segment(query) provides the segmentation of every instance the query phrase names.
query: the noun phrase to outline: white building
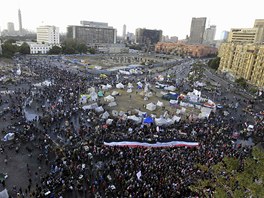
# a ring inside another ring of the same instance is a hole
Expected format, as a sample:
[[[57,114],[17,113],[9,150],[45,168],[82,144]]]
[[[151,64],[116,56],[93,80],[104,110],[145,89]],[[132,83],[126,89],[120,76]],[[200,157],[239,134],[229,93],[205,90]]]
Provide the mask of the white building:
[[[48,26],[41,26],[37,28],[37,42],[40,43],[44,43],[42,42],[49,44],[55,44],[55,45],[60,43],[59,32],[59,28],[54,26],[50,26],[46,25]]]
[[[32,43],[28,43],[30,47],[30,54],[47,54],[52,47],[52,45],[48,44]]]

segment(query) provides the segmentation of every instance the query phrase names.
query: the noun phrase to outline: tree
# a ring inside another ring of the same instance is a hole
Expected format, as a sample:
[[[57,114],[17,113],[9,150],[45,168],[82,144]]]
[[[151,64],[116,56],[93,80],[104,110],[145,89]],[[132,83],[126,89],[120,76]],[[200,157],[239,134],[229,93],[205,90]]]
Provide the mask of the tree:
[[[17,51],[18,53],[18,46],[12,43],[16,42],[14,41],[10,39],[10,40],[5,41],[2,45],[2,56],[8,58],[12,58]]]
[[[62,52],[62,48],[58,46],[54,46],[49,50],[49,54],[60,54]]]
[[[220,57],[216,57],[216,58],[209,60],[208,65],[210,68],[217,70],[219,66],[220,62]]]
[[[19,52],[22,54],[30,54],[30,47],[26,42],[22,42],[24,43],[19,47]]]
[[[204,165],[198,165],[198,167],[203,173],[208,175],[210,172],[210,178],[198,180],[195,184],[190,187],[191,190],[205,197],[210,197],[209,190],[205,189],[210,189],[214,192],[214,197],[264,197],[264,151],[257,147],[254,147],[252,151],[252,156],[243,159],[227,157],[224,158],[223,161],[211,167],[210,168]]]
[[[87,53],[88,49],[86,45],[83,43],[79,43],[81,44],[77,44],[76,49],[77,47],[77,51],[81,54],[83,53]]]
[[[88,51],[90,54],[95,54],[96,51],[95,48],[89,48]]]
[[[235,82],[240,86],[244,88],[248,87],[247,86],[247,81],[242,77],[235,80]]]
[[[72,39],[69,39],[65,40],[62,44],[62,52],[65,54],[73,54],[77,53],[77,44],[76,40]]]

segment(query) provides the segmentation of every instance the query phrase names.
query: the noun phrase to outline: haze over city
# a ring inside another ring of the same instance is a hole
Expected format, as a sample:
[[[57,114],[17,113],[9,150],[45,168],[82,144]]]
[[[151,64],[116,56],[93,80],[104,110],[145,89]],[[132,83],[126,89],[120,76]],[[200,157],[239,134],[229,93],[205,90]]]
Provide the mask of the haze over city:
[[[163,35],[176,36],[183,40],[190,33],[191,17],[207,17],[207,25],[216,25],[217,32],[216,39],[219,39],[222,31],[226,30],[228,31],[232,28],[238,28],[251,27],[255,19],[263,18],[262,9],[260,5],[261,0],[254,0],[250,1],[250,5],[241,3],[241,1],[231,1],[223,0],[218,2],[214,2],[207,0],[196,1],[194,0],[177,2],[172,0],[166,0],[158,3],[150,0],[142,1],[137,0],[133,1],[125,1],[121,0],[107,1],[108,0],[93,1],[75,0],[74,2],[70,1],[54,1],[48,0],[44,1],[22,0],[9,0],[2,3],[0,15],[0,24],[1,30],[6,29],[8,22],[15,22],[15,29],[18,29],[18,9],[21,8],[23,28],[30,30],[35,31],[38,26],[43,25],[54,25],[60,27],[60,32],[65,33],[67,25],[78,25],[81,20],[98,21],[107,23],[117,29],[117,34],[122,36],[122,30],[123,24],[126,24],[128,32],[134,33],[136,28],[159,29],[163,31]]]

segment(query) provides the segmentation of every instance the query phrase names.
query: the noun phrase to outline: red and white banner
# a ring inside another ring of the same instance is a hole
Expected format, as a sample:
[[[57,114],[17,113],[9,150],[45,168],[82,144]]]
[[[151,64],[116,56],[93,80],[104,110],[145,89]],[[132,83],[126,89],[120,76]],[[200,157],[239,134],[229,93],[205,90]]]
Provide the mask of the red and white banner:
[[[145,142],[127,141],[121,141],[119,142],[104,142],[104,145],[107,146],[114,146],[137,147],[152,147],[156,148],[163,147],[195,147],[199,146],[199,144],[198,142],[194,142],[178,141],[160,142],[151,143]]]

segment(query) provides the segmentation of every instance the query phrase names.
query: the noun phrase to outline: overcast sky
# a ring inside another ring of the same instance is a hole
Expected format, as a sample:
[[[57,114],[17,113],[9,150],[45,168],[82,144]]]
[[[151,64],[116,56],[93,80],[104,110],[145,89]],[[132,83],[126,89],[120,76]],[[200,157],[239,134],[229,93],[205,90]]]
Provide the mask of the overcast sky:
[[[207,25],[216,25],[217,30],[216,39],[219,39],[222,31],[225,30],[229,31],[232,28],[248,28],[253,27],[254,19],[264,19],[263,0],[252,0],[248,1],[236,0],[184,0],[180,1],[176,0],[89,0],[23,0],[1,0],[0,23],[1,30],[7,29],[7,22],[14,22],[16,31],[18,28],[18,8],[21,8],[23,28],[35,31],[38,26],[43,25],[54,25],[59,27],[61,32],[66,32],[67,25],[79,25],[81,20],[105,22],[117,29],[117,34],[122,36],[122,28],[125,23],[129,32],[135,32],[135,28],[161,29],[164,35],[177,36],[181,39],[190,34],[191,17],[207,17]]]

